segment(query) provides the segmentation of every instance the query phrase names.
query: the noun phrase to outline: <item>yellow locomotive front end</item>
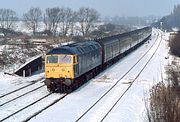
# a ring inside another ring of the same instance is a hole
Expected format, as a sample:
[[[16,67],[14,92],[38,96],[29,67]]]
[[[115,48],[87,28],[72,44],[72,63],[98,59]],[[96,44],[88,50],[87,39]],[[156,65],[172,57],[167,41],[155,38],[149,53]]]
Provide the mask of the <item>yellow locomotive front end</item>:
[[[74,79],[73,64],[73,55],[48,55],[46,56],[45,71],[45,77],[48,78],[55,78],[55,79],[59,78]]]
[[[77,64],[76,57],[75,55],[57,54],[52,54],[50,55],[46,55],[45,64],[45,79],[46,77],[45,83],[50,91],[62,91],[63,86],[67,86],[66,87],[71,85],[75,76],[74,75],[74,65]],[[56,89],[59,88],[61,89]]]

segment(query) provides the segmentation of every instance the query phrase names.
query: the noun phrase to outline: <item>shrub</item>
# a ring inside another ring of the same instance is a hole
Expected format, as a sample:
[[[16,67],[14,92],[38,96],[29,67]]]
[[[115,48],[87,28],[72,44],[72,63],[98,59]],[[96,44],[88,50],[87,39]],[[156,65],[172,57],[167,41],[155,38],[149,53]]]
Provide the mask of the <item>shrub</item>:
[[[180,57],[180,31],[175,37],[175,38],[171,40],[169,44],[170,48],[170,52],[174,55]]]
[[[150,97],[150,108],[149,112],[150,118],[149,120],[153,122],[179,122],[180,120],[180,107],[179,105],[180,101],[177,95],[177,93],[170,84],[166,85],[163,83],[158,83],[158,84],[154,86],[151,90]]]
[[[166,83],[161,82],[156,85],[154,85],[150,91],[150,101],[149,106],[145,106],[147,107],[147,115],[149,122],[180,122],[180,105],[179,84],[180,74],[178,61],[174,59],[171,64],[173,64],[166,69],[168,75]]]

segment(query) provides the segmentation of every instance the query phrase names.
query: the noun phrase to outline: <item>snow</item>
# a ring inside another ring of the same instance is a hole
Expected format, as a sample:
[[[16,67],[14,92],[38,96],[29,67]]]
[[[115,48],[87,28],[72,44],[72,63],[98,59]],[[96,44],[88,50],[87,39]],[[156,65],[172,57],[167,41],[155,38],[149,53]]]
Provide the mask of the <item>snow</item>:
[[[160,41],[160,35],[156,41],[157,35],[157,29],[153,29],[153,33],[150,42],[143,45],[135,51],[130,54],[91,80],[72,93],[67,96],[54,105],[49,108],[30,120],[32,122],[55,122],[64,121],[68,122],[75,121],[111,87],[115,84],[115,82],[121,78],[139,59],[150,48],[153,43],[156,43],[153,47],[143,60],[139,62],[127,76],[120,80],[116,87],[109,93],[96,105],[90,110],[88,114],[83,117],[81,121],[87,121],[91,122],[100,121],[107,112],[116,101],[124,92],[129,86],[131,81],[136,77],[138,73],[143,67],[149,58],[150,58],[157,47]],[[165,70],[164,68],[167,64],[168,60],[164,58],[168,56],[168,52],[167,41],[170,34],[162,34],[163,41],[155,54],[147,66],[142,73],[134,83],[108,115],[104,120],[108,122],[114,121],[143,122],[145,118],[145,98],[148,98],[149,90],[152,86],[154,84],[162,80],[162,78],[165,79]],[[30,81],[39,79],[44,77],[44,73],[30,77],[26,78],[19,77],[15,76],[11,76],[0,73],[0,95],[1,95],[30,83]],[[38,103],[36,107],[35,106],[31,107],[6,121],[22,121],[30,115],[39,110],[58,97],[62,96],[62,94],[54,94],[54,95]],[[31,94],[23,98],[19,99],[19,102],[24,105],[31,101],[26,97],[35,98],[42,96],[47,93],[46,89],[42,88],[38,93]],[[10,106],[14,107],[14,105],[10,105],[2,109],[8,111],[0,111],[0,115],[7,114]],[[22,101],[25,99],[29,100],[26,102]],[[15,111],[12,108],[11,111]]]
[[[148,96],[148,92],[152,85],[162,80],[161,73],[161,68],[163,71],[162,70],[163,74],[165,71],[163,67],[165,67],[166,64],[167,66],[167,61],[165,58],[168,52],[167,48],[167,42],[164,40],[167,39],[167,36],[165,36],[160,47],[161,48],[158,48],[157,52],[142,73],[135,82],[127,93],[123,98],[112,111],[105,120],[106,121],[110,121],[117,120],[118,117],[118,121],[137,121],[137,122],[141,121],[144,122],[146,117],[142,114],[145,113],[146,108],[145,107],[145,103],[144,98]]]
[[[125,72],[144,54],[145,50],[148,50],[149,48],[155,40],[157,35],[153,34],[152,39],[149,44],[145,44],[135,51],[126,57],[122,59],[116,64],[111,67],[99,75],[95,78],[91,80],[80,88],[66,97],[61,101],[56,104],[47,110],[38,115],[36,118],[31,119],[32,122],[41,122],[45,121],[52,122],[65,121],[69,122],[77,120],[91,105],[95,102],[121,77],[122,77]],[[142,73],[122,99],[106,118],[105,121],[126,121],[130,122],[139,121],[143,121],[143,114],[145,110],[145,103],[144,98],[153,84],[160,80],[161,80],[161,70],[160,66],[164,67],[167,61],[165,60],[164,56],[166,56],[168,52],[166,45],[167,42],[163,40],[160,47],[155,55],[148,65]],[[160,40],[160,36],[152,50],[148,53],[145,59],[133,69],[133,71],[121,81],[113,91],[112,91],[101,101],[86,115],[82,119],[81,121],[100,121],[104,115],[109,110],[112,105],[117,99],[126,89],[129,85],[128,82],[132,80],[134,77],[147,61],[155,50]],[[154,34],[158,32],[154,30]]]
[[[20,122],[24,120],[30,116],[28,115],[31,115],[38,111],[39,110],[40,110],[47,106],[47,105],[53,103],[51,102],[61,97],[63,96],[61,95],[57,94],[53,94],[49,96],[44,99],[40,102],[39,102],[32,106],[19,113],[5,121],[12,122],[18,122],[16,121]],[[44,88],[44,92],[48,92],[46,91],[45,90],[47,89],[45,89]]]
[[[36,81],[37,80],[42,80],[40,79],[44,78],[44,73],[43,73],[29,77],[24,78],[22,77],[17,76],[13,76],[5,74],[2,72],[0,72],[0,96],[7,93],[22,87],[28,85],[26,84],[31,84],[31,83]]]
[[[0,51],[1,53],[6,46],[7,45],[5,45],[1,45],[0,47]]]
[[[9,115],[15,112],[16,112],[16,111],[21,109],[29,104],[33,103],[32,102],[37,100],[41,97],[46,95],[47,94],[48,94],[45,88],[40,88],[42,89],[40,89],[29,94],[20,98],[21,99],[17,99],[15,102],[11,102],[6,104],[2,106],[1,107],[1,111],[0,118],[4,118]],[[42,92],[43,90],[44,89],[44,92]],[[27,101],[24,101],[25,100]]]

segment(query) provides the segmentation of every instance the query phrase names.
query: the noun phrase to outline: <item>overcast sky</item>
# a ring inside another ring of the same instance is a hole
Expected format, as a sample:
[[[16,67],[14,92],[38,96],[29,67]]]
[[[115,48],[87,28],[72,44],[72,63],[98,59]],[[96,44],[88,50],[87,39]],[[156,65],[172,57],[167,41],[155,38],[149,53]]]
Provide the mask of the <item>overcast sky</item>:
[[[174,5],[178,4],[179,3],[180,5],[180,0],[0,0],[0,8],[8,8],[12,9],[18,13],[20,15],[28,10],[29,8],[34,7],[39,7],[43,9],[47,8],[48,7],[58,7],[56,6],[62,7],[62,6],[71,8],[74,10],[76,10],[81,7],[89,7],[94,8],[103,16],[147,16],[151,15],[158,16],[162,16],[170,14],[173,9]]]

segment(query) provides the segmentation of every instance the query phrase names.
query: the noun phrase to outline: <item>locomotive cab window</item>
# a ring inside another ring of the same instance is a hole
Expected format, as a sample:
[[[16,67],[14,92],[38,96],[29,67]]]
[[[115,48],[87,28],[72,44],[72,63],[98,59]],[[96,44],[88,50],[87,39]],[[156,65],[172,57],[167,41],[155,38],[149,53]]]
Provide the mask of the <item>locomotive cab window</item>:
[[[60,57],[59,55],[59,60],[60,64],[71,64],[72,63],[71,56],[67,55],[61,55]]]
[[[47,61],[48,65],[50,63],[58,63],[58,56],[47,56]]]

